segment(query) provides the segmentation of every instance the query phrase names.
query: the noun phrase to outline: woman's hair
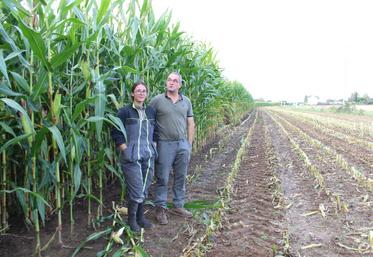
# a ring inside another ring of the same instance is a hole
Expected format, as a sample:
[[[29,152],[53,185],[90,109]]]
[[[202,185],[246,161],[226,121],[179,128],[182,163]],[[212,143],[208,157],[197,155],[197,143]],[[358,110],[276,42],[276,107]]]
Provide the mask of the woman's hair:
[[[148,92],[148,87],[143,81],[139,80],[140,81],[137,81],[132,85],[131,92],[132,93],[134,93],[135,89],[136,91],[137,86],[142,85],[145,87],[147,92]],[[134,98],[132,95],[131,93],[131,95],[132,99]]]

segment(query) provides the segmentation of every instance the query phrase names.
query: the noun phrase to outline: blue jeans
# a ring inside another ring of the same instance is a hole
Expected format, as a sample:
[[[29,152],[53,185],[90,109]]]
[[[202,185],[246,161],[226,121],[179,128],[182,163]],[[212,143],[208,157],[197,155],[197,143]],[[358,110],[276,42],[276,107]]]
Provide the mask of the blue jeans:
[[[157,145],[158,157],[156,164],[156,188],[155,205],[166,208],[167,200],[169,176],[172,168],[174,173],[173,190],[173,203],[175,207],[179,208],[184,206],[185,198],[185,194],[186,178],[190,156],[191,150],[191,146],[186,138],[178,141],[164,141],[160,140]]]

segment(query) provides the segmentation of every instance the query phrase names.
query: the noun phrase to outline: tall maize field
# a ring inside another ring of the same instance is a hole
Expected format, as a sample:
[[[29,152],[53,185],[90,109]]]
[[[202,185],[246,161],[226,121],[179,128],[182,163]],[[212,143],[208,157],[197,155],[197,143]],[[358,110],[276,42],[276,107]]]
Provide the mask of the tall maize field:
[[[109,131],[114,126],[119,127],[120,122],[116,117],[117,109],[131,101],[129,90],[134,81],[142,79],[149,85],[149,99],[164,90],[164,81],[169,72],[178,70],[185,80],[181,91],[192,100],[197,128],[195,149],[199,149],[216,136],[216,131],[224,124],[239,122],[253,105],[252,97],[239,82],[226,81],[212,48],[195,41],[180,30],[179,24],[172,25],[170,12],[166,12],[160,17],[155,17],[151,1],[125,0],[63,0],[59,1],[45,0],[1,0],[0,5],[0,168],[0,232],[5,233],[9,230],[11,217],[21,219],[27,227],[35,231],[35,254],[41,254],[40,231],[50,217],[57,216],[56,240],[63,245],[62,231],[74,230],[75,206],[77,199],[84,199],[88,204],[86,221],[89,226],[93,218],[102,216],[105,187],[113,180],[119,181],[121,186],[121,198],[125,198],[125,186]]]

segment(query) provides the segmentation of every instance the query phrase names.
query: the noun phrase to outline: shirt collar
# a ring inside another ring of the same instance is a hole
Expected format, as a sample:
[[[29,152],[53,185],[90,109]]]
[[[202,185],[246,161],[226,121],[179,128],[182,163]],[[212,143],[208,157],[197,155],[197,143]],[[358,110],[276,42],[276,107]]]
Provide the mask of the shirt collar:
[[[179,101],[183,100],[183,96],[179,91],[178,95],[179,93]],[[171,98],[167,96],[167,92],[164,93],[165,98],[169,99]]]
[[[133,108],[139,110],[144,110],[145,108],[144,104],[143,106],[136,105],[134,101],[132,104],[132,106]]]

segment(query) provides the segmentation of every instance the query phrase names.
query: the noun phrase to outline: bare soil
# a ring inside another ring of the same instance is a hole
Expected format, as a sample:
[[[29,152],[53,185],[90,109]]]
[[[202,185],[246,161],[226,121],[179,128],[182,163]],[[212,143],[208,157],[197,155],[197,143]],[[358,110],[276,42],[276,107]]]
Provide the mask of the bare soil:
[[[280,209],[275,209],[273,205],[278,203],[278,199],[274,196],[276,188],[276,180],[274,166],[274,159],[270,144],[266,139],[267,136],[264,125],[263,117],[260,115],[254,128],[247,152],[241,163],[240,171],[235,179],[234,188],[231,201],[227,213],[224,218],[223,228],[215,235],[213,248],[205,255],[210,257],[217,256],[272,256],[275,250],[282,247],[283,232],[285,228],[284,212]]]
[[[340,166],[333,155],[313,145],[300,133],[299,129],[311,137],[334,149],[345,156],[349,163],[357,165],[366,172],[371,173],[372,158],[361,152],[367,150],[351,142],[347,142],[317,130],[314,126],[285,115],[281,119],[264,109],[259,109],[257,117],[255,113],[236,127],[228,126],[218,134],[217,138],[200,151],[192,154],[187,191],[187,202],[203,200],[213,203],[219,198],[219,193],[224,187],[237,153],[250,128],[253,132],[233,185],[230,201],[223,214],[221,227],[213,235],[205,246],[204,255],[209,257],[268,256],[305,256],[309,257],[324,256],[373,256],[373,249],[369,249],[368,235],[373,229],[373,193],[363,187],[346,172],[345,168]],[[182,218],[169,213],[169,224],[164,226],[156,224],[155,228],[145,232],[143,247],[150,256],[183,256],[183,251],[191,246],[205,233],[206,223],[212,210],[208,209],[191,209],[195,215],[190,219]],[[54,241],[42,255],[55,257],[70,256],[76,246],[95,230],[86,226],[87,220],[87,207],[85,201],[77,201],[75,211],[76,224],[72,235],[69,231],[69,221],[65,220],[63,233],[64,243],[72,248],[62,248]],[[33,233],[25,229],[22,220],[18,217],[14,217],[11,230],[8,234],[0,235],[0,256],[31,256],[34,248],[34,240]],[[119,186],[115,184],[106,186],[105,197],[105,214],[111,213],[111,201],[119,202]],[[77,256],[92,257],[106,246],[107,241],[103,239],[87,245],[91,248],[83,249]],[[57,222],[53,217],[42,231],[42,241],[44,245],[52,235]],[[323,178],[324,183],[322,187],[313,174],[312,169],[318,170]],[[154,209],[148,205],[146,216],[155,223]],[[335,203],[337,194],[345,205],[343,209]],[[294,144],[298,146],[307,157],[308,162],[299,153]],[[169,191],[169,201],[171,202],[173,192]],[[66,209],[64,217],[67,219],[68,213]],[[151,186],[150,194],[155,191]]]

